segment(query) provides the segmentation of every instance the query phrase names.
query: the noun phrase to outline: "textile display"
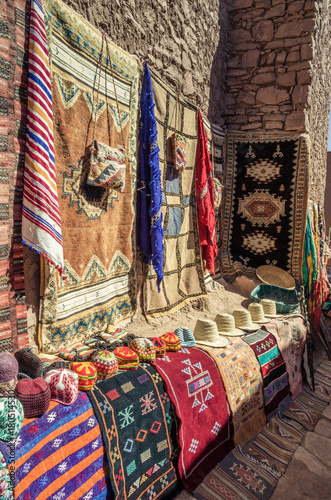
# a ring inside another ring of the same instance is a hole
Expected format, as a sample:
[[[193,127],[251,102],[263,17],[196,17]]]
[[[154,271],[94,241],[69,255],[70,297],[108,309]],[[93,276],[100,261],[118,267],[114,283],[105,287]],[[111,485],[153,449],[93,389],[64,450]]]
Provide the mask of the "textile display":
[[[23,247],[21,241],[22,196],[25,143],[26,110],[27,98],[27,64],[26,51],[29,35],[29,27],[28,8],[26,0],[8,0],[2,3],[0,31],[1,50],[0,79],[0,95],[1,107],[0,120],[1,124],[0,137],[0,150],[1,154],[0,167],[0,280],[1,284],[0,293],[0,352],[7,351],[11,352],[29,345],[27,329],[27,317],[25,297],[23,266]]]
[[[0,498],[3,500],[14,500],[14,489],[11,483],[9,470],[8,470],[6,462],[4,457],[1,451],[0,452]]]
[[[163,358],[157,358],[155,366],[166,385],[167,392],[175,408],[176,414],[180,421],[179,438],[180,452],[178,466],[181,481],[187,490],[191,491],[202,481],[204,477],[217,463],[223,457],[230,452],[234,445],[232,437],[233,431],[230,421],[230,413],[224,388],[214,361],[206,353],[196,348],[184,348],[176,353],[170,352]]]
[[[215,275],[214,268],[214,263],[217,253],[216,230],[216,226],[214,204],[214,190],[213,173],[208,146],[208,142],[201,113],[199,109],[198,116],[198,134],[196,160],[196,192],[198,208],[198,218],[200,242],[202,258],[206,263],[206,269]]]
[[[165,84],[152,73],[152,86],[155,105],[155,117],[157,125],[157,139],[160,150],[159,155],[161,174],[162,206],[164,238],[163,267],[163,280],[158,294],[157,281],[157,275],[150,265],[146,270],[144,293],[144,311],[147,318],[161,316],[173,312],[182,307],[187,303],[200,297],[206,295],[201,259],[199,237],[197,229],[197,209],[195,195],[195,163],[197,139],[197,109],[182,99],[178,100],[178,111],[180,122],[180,129],[185,140],[186,147],[187,165],[183,172],[174,168],[172,152],[171,137],[175,130],[176,94]]]
[[[322,313],[321,317],[320,330],[321,328],[320,337],[328,353],[329,359],[331,359],[331,318],[326,315],[326,314]]]
[[[22,213],[22,239],[24,243],[51,261],[62,274],[63,262],[63,253],[61,224],[56,179],[53,124],[52,91],[49,64],[49,60],[43,10],[41,3],[37,0],[31,0],[29,45],[28,58],[28,96],[24,182]]]
[[[276,340],[280,352],[284,360],[289,379],[290,390],[292,399],[296,397],[300,392],[302,388],[302,361],[303,353],[306,341],[307,329],[301,315],[279,319],[272,319],[271,321],[264,325],[268,332],[272,333]]]
[[[67,406],[51,401],[48,411],[40,419],[25,419],[21,430],[16,441],[16,479],[15,496],[16,500],[33,500],[64,499],[82,498],[86,495],[95,500],[108,500],[113,497],[109,494],[110,486],[107,476],[109,472],[99,426],[86,393],[79,393],[76,401],[71,406]]]
[[[52,81],[56,172],[62,226],[64,261],[63,273],[67,278],[64,282],[54,271],[54,267],[46,261],[41,278],[43,285],[39,342],[42,351],[48,353],[56,352],[88,337],[106,324],[114,324],[133,315],[135,305],[134,279],[134,268],[135,250],[133,228],[134,218],[134,193],[136,177],[136,136],[139,70],[137,61],[109,41],[110,60],[102,50],[102,35],[88,23],[60,0],[44,0],[46,30],[49,48]],[[95,139],[112,147],[124,146],[128,156],[128,165],[125,176],[125,193],[110,189],[90,186],[86,183],[87,172],[84,167],[94,134],[95,125]],[[97,107],[95,101],[96,83],[100,84]],[[118,114],[114,89],[114,81],[119,104],[120,116]],[[102,56],[102,70],[99,82],[97,76]],[[125,141],[123,145],[121,129]]]
[[[329,403],[330,397],[325,398],[323,394],[321,395],[319,391],[316,393],[305,387],[303,390],[295,399],[287,409],[285,413],[286,417],[296,421],[310,431],[313,431],[318,422],[321,417],[323,412]]]
[[[158,289],[163,278],[163,240],[164,234],[162,225],[163,219],[163,215],[161,212],[162,196],[161,189],[161,173],[159,159],[159,152],[160,150],[157,139],[157,127],[155,117],[153,92],[151,78],[147,63],[145,63],[141,95],[140,138],[140,165],[137,182],[138,187],[137,192],[137,243],[140,250],[146,257],[146,261],[151,263],[157,276],[157,283]]]
[[[119,373],[113,378],[98,383],[90,393],[89,397],[100,425],[109,465],[111,486],[116,499],[147,500],[154,498],[173,499],[180,490],[174,467],[171,460],[173,451],[170,431],[173,424],[170,401],[163,389],[162,379],[151,365],[140,365],[135,372],[130,371]]]
[[[227,164],[225,178],[225,199],[222,223],[221,272],[226,275],[255,275],[255,269],[260,265],[271,264],[286,270],[297,280],[301,282],[302,270],[302,257],[305,233],[309,172],[308,139],[306,135],[290,135],[229,132],[227,138]]]
[[[278,412],[282,417],[286,409],[291,403],[289,382],[285,364],[282,356],[278,348],[275,337],[269,332],[262,328],[258,332],[247,335],[245,335],[244,340],[253,350],[260,364],[263,382],[264,405],[266,414],[268,421]]]
[[[232,420],[234,428],[234,441],[236,445],[241,445],[248,441],[261,429],[266,422],[266,416],[263,404],[263,384],[259,364],[252,349],[243,341],[239,339],[234,339],[224,349],[201,346],[199,348],[206,351],[215,361],[223,381],[227,397],[232,414]]]
[[[194,493],[194,498],[201,500],[217,500],[221,499],[242,500],[268,500],[271,496],[279,479],[283,475],[290,460],[305,435],[292,424],[275,416],[252,441],[249,448],[244,452],[240,446],[234,449],[206,478]]]

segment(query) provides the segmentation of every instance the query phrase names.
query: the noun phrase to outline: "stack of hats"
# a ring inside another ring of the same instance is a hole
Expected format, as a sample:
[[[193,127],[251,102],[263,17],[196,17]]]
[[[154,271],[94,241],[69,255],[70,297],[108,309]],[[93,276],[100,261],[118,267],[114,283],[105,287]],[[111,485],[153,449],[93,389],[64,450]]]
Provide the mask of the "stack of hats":
[[[38,377],[34,379],[21,379],[17,384],[15,390],[15,396],[22,403],[25,418],[33,418],[42,416],[48,409],[51,397],[51,391],[49,386],[43,378]]]
[[[219,334],[226,337],[232,337],[241,336],[245,333],[243,331],[235,326],[235,320],[233,316],[233,315],[226,313],[220,313],[222,314],[217,314],[215,321],[217,325]]]
[[[165,356],[166,350],[166,345],[164,341],[159,337],[152,337],[148,339],[153,343],[156,351],[156,358],[162,358]]]
[[[7,442],[11,441],[16,438],[23,425],[24,413],[23,407],[20,401],[14,397],[8,398],[0,398],[0,439]]]
[[[23,348],[15,352],[15,357],[18,362],[20,378],[22,378],[26,376],[32,379],[39,378],[37,377],[42,377],[43,367],[41,359],[36,355],[32,352],[31,348]]]
[[[252,303],[254,302],[250,303],[248,307],[248,311],[249,311],[251,316],[252,322],[257,323],[265,323],[269,321],[265,316],[263,307],[261,303]]]
[[[208,319],[198,319],[194,331],[194,336],[197,344],[207,345],[213,347],[226,347],[229,342],[227,338],[220,336],[216,322]]]
[[[97,372],[98,379],[102,380],[110,377],[114,375],[118,372],[118,361],[114,353],[107,350],[102,350],[104,351],[99,351],[95,353],[92,357],[91,361],[96,368]]]
[[[13,354],[8,352],[0,353],[0,397],[8,397],[15,388],[17,383],[17,378],[19,370],[19,365]]]
[[[132,350],[138,354],[140,363],[141,362],[150,362],[154,363],[156,358],[156,349],[154,345],[149,339],[139,337],[141,338],[136,338],[131,342],[130,347]]]
[[[182,347],[193,347],[197,344],[196,343],[193,333],[189,328],[184,327],[180,327],[175,330],[174,334],[177,335],[180,340]]]
[[[77,374],[70,370],[64,369],[55,369],[48,372],[45,380],[48,384],[50,388],[51,392],[51,399],[65,405],[69,405],[75,402],[77,398],[78,392],[78,382],[79,378]]]
[[[160,338],[165,342],[166,346],[166,351],[171,352],[176,352],[180,350],[181,350],[182,346],[179,338],[175,333],[170,332],[163,334]]]
[[[123,371],[133,369],[133,370],[137,370],[139,363],[139,358],[138,354],[131,349],[125,346],[120,346],[122,347],[117,347],[114,351],[114,353],[118,361],[118,367],[119,371]]]
[[[235,324],[236,328],[238,328],[247,332],[252,332],[256,331],[260,329],[260,325],[252,322],[251,316],[248,310],[243,308],[241,309],[235,309],[233,312],[233,316],[235,320]]]
[[[73,372],[77,374],[79,378],[78,383],[78,388],[83,391],[87,391],[91,390],[95,383],[97,379],[97,370],[94,365],[90,362],[71,362],[69,367]]]

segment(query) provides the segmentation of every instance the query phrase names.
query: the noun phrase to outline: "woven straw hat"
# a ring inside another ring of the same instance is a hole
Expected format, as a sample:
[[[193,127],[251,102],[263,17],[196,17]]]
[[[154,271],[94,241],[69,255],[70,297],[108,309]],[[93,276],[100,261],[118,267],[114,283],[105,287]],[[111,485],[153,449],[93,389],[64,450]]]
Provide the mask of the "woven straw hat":
[[[264,323],[268,322],[268,320],[265,316],[264,312],[263,307],[260,303],[250,303],[248,307],[248,311],[249,311],[251,316],[252,322],[259,323]]]
[[[260,302],[261,306],[262,305],[265,316],[269,318],[271,317],[271,318],[275,317],[280,316],[277,312],[276,306],[276,302],[270,299],[262,299]]]
[[[236,327],[248,332],[252,332],[256,331],[260,329],[260,325],[252,322],[251,316],[248,310],[243,308],[241,309],[235,309],[232,314],[233,314],[235,321],[235,325]]]
[[[235,321],[233,315],[226,313],[222,313],[216,315],[215,321],[217,325],[218,329],[220,335],[232,337],[233,336],[241,336],[245,333],[244,332],[235,326]]]
[[[218,328],[216,322],[211,320],[205,319],[198,319],[194,331],[194,336],[197,344],[200,344],[215,347],[223,347],[227,346],[229,342],[228,339],[219,335]]]

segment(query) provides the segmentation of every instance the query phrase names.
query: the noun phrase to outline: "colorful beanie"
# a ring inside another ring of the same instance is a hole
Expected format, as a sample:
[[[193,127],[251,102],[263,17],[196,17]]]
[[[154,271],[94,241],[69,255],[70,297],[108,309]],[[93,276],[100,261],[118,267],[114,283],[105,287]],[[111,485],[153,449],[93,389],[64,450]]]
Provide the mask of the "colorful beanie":
[[[31,348],[23,348],[17,351],[16,351],[14,355],[18,362],[19,368],[19,372],[26,375],[32,379],[42,377],[43,366],[41,359],[37,355],[32,352]]]
[[[156,350],[154,345],[149,339],[140,337],[135,339],[131,342],[130,347],[132,350],[138,354],[140,363],[141,362],[155,362],[156,356]]]
[[[181,350],[182,347],[181,344],[179,337],[175,334],[171,332],[170,332],[163,334],[160,338],[165,342],[166,346],[166,351],[171,351],[175,352]]]
[[[188,328],[184,327],[180,327],[176,329],[174,333],[179,337],[182,347],[193,347],[197,344],[196,343],[193,332]]]
[[[118,361],[114,353],[107,350],[103,350],[95,353],[92,358],[91,361],[96,368],[97,372],[98,379],[105,379],[110,377],[114,375],[118,372]]]
[[[139,363],[139,358],[138,354],[129,348],[124,346],[120,347],[117,347],[114,351],[114,353],[118,361],[118,369],[121,371],[132,369],[137,370]]]
[[[13,354],[9,352],[2,352],[0,355],[0,397],[6,397],[10,396],[10,391],[14,391],[15,387],[17,383],[17,379],[19,368],[18,363]]]
[[[71,362],[69,366],[71,370],[77,374],[79,378],[78,384],[78,388],[83,391],[87,391],[91,390],[95,383],[97,379],[97,371],[95,367],[92,363],[88,362]]]
[[[0,439],[7,442],[11,441],[16,438],[23,425],[24,413],[23,407],[20,401],[14,397],[7,398],[0,398]]]
[[[15,389],[15,394],[17,398],[22,403],[25,418],[33,418],[42,416],[48,409],[51,397],[51,392],[50,388],[44,379],[39,377],[34,379],[21,379],[18,383]]]
[[[64,369],[55,369],[50,371],[49,371],[45,377],[46,382],[49,384],[51,391],[51,399],[65,405],[69,405],[75,402],[77,398],[78,392],[78,380],[79,378],[77,374],[70,370]]]
[[[166,350],[166,345],[164,341],[159,337],[152,337],[148,339],[153,343],[153,344],[156,350],[156,357],[162,358],[165,356]]]

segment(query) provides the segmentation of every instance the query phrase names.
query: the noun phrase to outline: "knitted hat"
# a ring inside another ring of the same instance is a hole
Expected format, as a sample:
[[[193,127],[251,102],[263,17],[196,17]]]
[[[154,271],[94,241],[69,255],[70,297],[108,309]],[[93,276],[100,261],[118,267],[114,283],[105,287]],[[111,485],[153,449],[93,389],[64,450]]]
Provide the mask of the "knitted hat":
[[[276,304],[277,303],[272,300],[268,299],[262,299],[260,302],[263,308],[264,314],[266,317],[271,318],[276,317],[281,315],[277,314]]]
[[[175,334],[179,337],[182,347],[192,347],[196,345],[196,342],[193,333],[189,328],[184,327],[180,327],[175,330],[174,334]]]
[[[18,383],[15,389],[15,394],[22,404],[25,418],[33,418],[42,416],[48,409],[51,397],[51,392],[50,388],[44,379],[39,377],[33,380],[29,379],[21,379]]]
[[[0,355],[0,397],[6,397],[10,395],[9,392],[14,390],[17,383],[17,378],[19,369],[17,360],[15,358],[12,353],[6,352],[2,352]]]
[[[77,398],[78,392],[78,375],[71,370],[63,369],[56,369],[48,372],[45,378],[46,382],[49,384],[51,391],[51,399],[65,405],[69,405],[75,402]]]
[[[152,337],[148,339],[153,343],[153,344],[156,350],[156,358],[161,357],[159,358],[163,358],[165,356],[166,350],[166,346],[165,341],[158,337]]]
[[[248,332],[252,332],[256,331],[260,329],[260,325],[252,322],[251,316],[248,310],[243,308],[241,309],[235,309],[232,314],[233,314],[235,321],[235,325],[236,327]]]
[[[265,317],[263,308],[262,304],[258,303],[252,303],[254,302],[250,303],[248,307],[248,311],[250,312],[252,321],[258,323],[265,323],[269,320]]]
[[[117,357],[118,363],[118,369],[121,371],[132,369],[137,370],[139,362],[139,358],[138,354],[129,348],[125,346],[120,346],[122,347],[117,347],[114,351],[115,356]]]
[[[19,400],[14,397],[8,398],[0,398],[0,439],[7,442],[14,440],[22,427],[24,416],[24,412],[23,407]]]
[[[100,380],[108,378],[114,375],[118,372],[118,361],[114,353],[107,350],[102,350],[104,351],[99,351],[95,353],[92,357],[91,361],[97,370],[97,375]]]
[[[238,336],[242,336],[244,333],[243,331],[237,328],[236,329],[234,317],[230,314],[226,313],[222,313],[216,315],[215,321],[217,325],[219,334],[228,337]]]
[[[69,368],[78,375],[79,379],[78,384],[78,388],[83,391],[87,391],[91,390],[95,383],[97,379],[97,370],[93,364],[89,362],[70,362]]]
[[[223,336],[219,336],[218,329],[216,322],[208,319],[198,319],[194,330],[194,334],[197,344],[200,344],[215,347],[223,347],[227,346],[229,342],[227,338]]]
[[[166,351],[171,352],[175,352],[181,350],[182,346],[179,338],[175,333],[169,332],[164,334],[159,337],[165,342],[166,346]]]
[[[68,369],[69,367],[69,362],[65,361],[54,361],[48,365],[43,367],[43,378],[46,378],[46,376],[49,371],[61,369]]]
[[[136,338],[130,343],[130,347],[132,350],[138,354],[140,363],[141,362],[155,362],[156,356],[156,349],[154,345],[149,339],[145,338]]]
[[[19,372],[24,373],[33,379],[38,377],[42,377],[42,373],[43,367],[41,359],[36,355],[32,352],[31,348],[23,348],[17,351],[16,351],[14,355],[18,362],[19,366]]]

